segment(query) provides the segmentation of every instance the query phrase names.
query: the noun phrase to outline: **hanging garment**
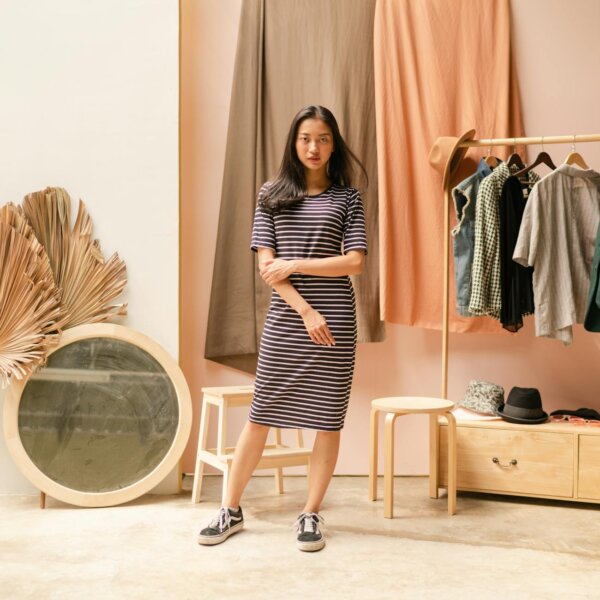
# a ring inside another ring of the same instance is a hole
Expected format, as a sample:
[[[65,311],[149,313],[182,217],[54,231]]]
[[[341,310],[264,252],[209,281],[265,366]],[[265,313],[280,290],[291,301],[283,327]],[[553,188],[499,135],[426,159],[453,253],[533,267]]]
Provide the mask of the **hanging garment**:
[[[590,273],[594,252],[595,239],[600,221],[600,174],[591,169],[585,170],[564,164],[535,184],[525,208],[513,259],[523,266],[534,267],[533,280],[535,311],[536,335],[562,340],[566,345],[572,343],[572,324],[584,322],[590,283]]]
[[[456,296],[456,310],[459,315],[466,316],[474,316],[468,311],[471,293],[471,278],[475,239],[475,210],[477,195],[481,181],[493,172],[483,158],[479,162],[477,171],[457,185],[452,191],[457,223],[452,231]]]
[[[437,136],[459,136],[474,127],[478,138],[519,136],[523,134],[516,82],[511,68],[510,45],[510,1],[502,0],[485,3],[485,9],[474,9],[472,0],[378,0],[375,15],[375,86],[380,203],[381,314],[386,321],[439,329],[442,323],[443,248],[444,228],[442,177],[428,165],[428,154]],[[467,319],[450,311],[450,331],[497,331],[501,328],[490,319]],[[481,150],[471,148],[454,181],[459,181],[475,170]],[[449,279],[454,288],[454,274]]]
[[[532,267],[525,267],[512,260],[527,199],[535,182],[540,179],[536,174],[530,171],[527,186],[523,190],[523,184],[516,176],[510,176],[503,186],[499,204],[500,236],[500,274],[501,296],[501,310],[500,319],[503,327],[509,331],[514,332],[518,331],[523,325],[523,316],[534,314],[533,280],[532,282],[533,271]]]
[[[243,0],[233,83],[218,232],[205,352],[207,358],[251,372],[256,370],[258,342],[270,300],[270,289],[262,282],[249,247],[257,189],[277,172],[292,117],[306,104],[321,104],[333,111],[347,144],[364,164],[369,177],[368,189],[362,191],[371,250],[362,275],[355,279],[359,341],[381,341],[384,336],[383,324],[379,318],[378,244],[377,207],[378,192],[373,67],[373,25],[375,0],[306,0],[296,3],[271,0]]]
[[[499,206],[502,190],[511,173],[519,170],[517,166],[509,168],[506,163],[500,163],[489,176],[482,181],[479,188],[476,206],[475,229],[475,244],[471,282],[471,295],[469,307],[469,313],[478,316],[487,315],[500,320],[502,300],[501,284],[500,229],[500,217]],[[529,174],[529,180],[531,185],[540,179],[532,170]]]
[[[469,313],[479,316],[488,315],[500,319],[501,299],[500,274],[500,229],[498,205],[502,189],[506,181],[510,176],[509,167],[503,162],[487,177],[483,180],[479,188],[476,205],[475,228],[475,244],[471,282],[471,295],[469,307]]]
[[[325,318],[335,341],[334,346],[316,345],[309,336],[301,316],[274,291],[260,344],[254,396],[250,411],[250,421],[267,426],[324,430],[342,430],[348,405],[354,367],[357,331],[353,288],[349,276],[331,277],[307,275],[294,273],[288,279],[304,299]],[[263,247],[272,249],[283,260],[297,260],[335,256],[353,250],[367,250],[363,205],[358,190],[334,185],[319,195],[306,197],[299,202],[275,215],[266,214],[257,206],[251,245],[253,250]]]
[[[586,315],[584,321],[584,326],[587,331],[600,332],[600,225],[596,237],[596,247],[590,277],[590,288],[588,296]]]

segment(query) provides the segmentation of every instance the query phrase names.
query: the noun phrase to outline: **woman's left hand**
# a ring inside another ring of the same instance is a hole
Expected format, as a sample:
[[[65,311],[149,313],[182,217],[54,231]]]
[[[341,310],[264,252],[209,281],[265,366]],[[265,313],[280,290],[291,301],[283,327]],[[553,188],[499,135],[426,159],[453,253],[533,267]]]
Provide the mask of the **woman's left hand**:
[[[280,259],[267,259],[258,266],[260,266],[259,270],[263,279],[267,284],[272,285],[289,277],[294,271],[294,265],[292,261]]]

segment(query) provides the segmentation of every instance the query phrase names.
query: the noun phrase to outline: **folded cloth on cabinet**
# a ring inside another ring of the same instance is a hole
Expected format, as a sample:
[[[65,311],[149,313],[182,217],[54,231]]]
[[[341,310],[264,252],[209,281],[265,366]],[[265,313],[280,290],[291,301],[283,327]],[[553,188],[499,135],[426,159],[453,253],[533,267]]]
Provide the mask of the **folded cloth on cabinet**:
[[[457,420],[466,421],[497,421],[502,420],[500,416],[495,415],[491,415],[479,413],[460,406],[452,410],[453,415]]]

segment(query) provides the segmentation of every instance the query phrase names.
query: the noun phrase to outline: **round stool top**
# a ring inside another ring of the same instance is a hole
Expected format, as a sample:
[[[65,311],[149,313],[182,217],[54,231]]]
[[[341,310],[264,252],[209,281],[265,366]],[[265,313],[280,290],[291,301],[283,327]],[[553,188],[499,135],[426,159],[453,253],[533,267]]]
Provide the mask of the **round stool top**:
[[[411,396],[412,397],[404,396],[400,397],[389,397],[374,399],[371,404],[373,408],[387,412],[408,414],[409,413],[445,413],[449,411],[454,407],[454,403],[445,399],[429,397]]]

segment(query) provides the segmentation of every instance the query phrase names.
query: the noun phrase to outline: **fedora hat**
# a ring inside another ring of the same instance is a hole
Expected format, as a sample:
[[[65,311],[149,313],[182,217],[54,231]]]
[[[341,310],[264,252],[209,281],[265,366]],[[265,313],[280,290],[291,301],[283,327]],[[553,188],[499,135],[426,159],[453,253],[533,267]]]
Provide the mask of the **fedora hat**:
[[[509,422],[521,424],[537,424],[545,422],[548,418],[548,414],[543,411],[541,397],[538,389],[534,388],[527,388],[513,387],[510,391],[504,405],[502,405],[497,409],[496,414]]]
[[[439,137],[431,148],[429,155],[429,161],[432,167],[443,174],[443,188],[445,189],[451,177],[455,175],[460,164],[469,148],[457,148],[461,143],[473,139],[476,130],[471,129],[459,137]]]

